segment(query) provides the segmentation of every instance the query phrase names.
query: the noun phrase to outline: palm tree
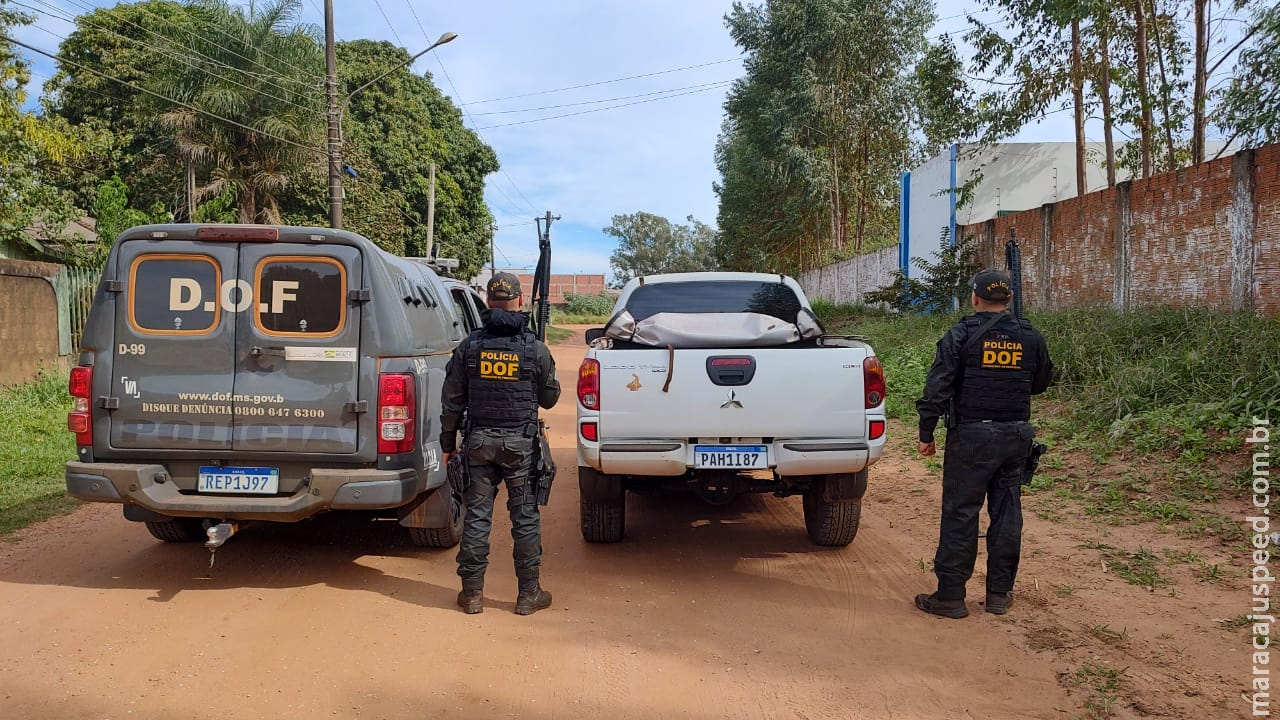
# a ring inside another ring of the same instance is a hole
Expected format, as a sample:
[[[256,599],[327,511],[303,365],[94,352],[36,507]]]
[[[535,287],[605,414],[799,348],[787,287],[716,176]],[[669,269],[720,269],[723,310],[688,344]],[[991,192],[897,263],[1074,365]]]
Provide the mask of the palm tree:
[[[161,108],[161,117],[175,132],[175,140],[182,155],[207,173],[207,181],[196,190],[201,199],[217,196],[229,188],[234,189],[239,222],[280,224],[278,195],[303,173],[315,172],[323,158],[323,49],[315,27],[298,23],[300,0],[281,0],[239,8],[223,0],[196,0],[188,8],[196,18],[197,31],[182,30],[173,43],[187,55],[171,77],[154,79],[154,91],[181,104],[168,103]]]

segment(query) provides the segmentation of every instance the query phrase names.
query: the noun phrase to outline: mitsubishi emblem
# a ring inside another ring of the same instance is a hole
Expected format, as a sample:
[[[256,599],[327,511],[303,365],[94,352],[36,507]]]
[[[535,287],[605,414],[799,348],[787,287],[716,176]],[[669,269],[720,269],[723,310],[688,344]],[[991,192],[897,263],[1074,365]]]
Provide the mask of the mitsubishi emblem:
[[[729,399],[719,407],[724,408],[730,408],[743,409],[743,405],[738,401],[736,399],[736,391],[731,390],[729,394]]]

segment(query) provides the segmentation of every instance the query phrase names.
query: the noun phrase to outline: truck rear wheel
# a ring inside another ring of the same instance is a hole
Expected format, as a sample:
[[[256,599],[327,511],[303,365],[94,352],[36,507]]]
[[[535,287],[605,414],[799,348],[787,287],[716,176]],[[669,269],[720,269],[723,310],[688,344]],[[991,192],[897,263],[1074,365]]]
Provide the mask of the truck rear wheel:
[[[825,499],[827,479],[821,475],[812,479],[810,487],[803,495],[803,507],[806,530],[811,541],[817,545],[838,547],[847,546],[853,541],[859,528],[861,509],[861,498],[830,501]]]
[[[625,530],[625,491],[620,477],[601,473],[589,467],[578,466],[581,498],[580,511],[582,534],[586,542],[599,543],[610,543],[622,541]]]
[[[198,518],[184,518],[161,521],[146,521],[145,526],[152,536],[162,541],[170,543],[180,543],[193,542],[205,539],[207,536],[204,530],[202,520]]]
[[[463,529],[465,506],[460,496],[450,492],[449,497],[449,524],[444,527],[436,528],[409,528],[411,542],[418,547],[438,548],[442,549],[456,546],[461,540]]]

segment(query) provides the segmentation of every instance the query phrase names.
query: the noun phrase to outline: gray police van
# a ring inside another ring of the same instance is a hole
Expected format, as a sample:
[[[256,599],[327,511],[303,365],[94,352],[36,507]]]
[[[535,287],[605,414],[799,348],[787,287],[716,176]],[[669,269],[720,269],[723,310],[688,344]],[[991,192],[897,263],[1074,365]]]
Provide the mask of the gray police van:
[[[460,499],[449,490],[438,441],[441,387],[451,351],[480,321],[484,303],[471,288],[437,273],[430,264],[389,254],[361,235],[338,230],[297,227],[174,224],[132,227],[113,243],[68,382],[74,405],[67,428],[76,434],[77,459],[66,464],[67,492],[81,500],[123,504],[124,518],[144,523],[154,537],[169,542],[201,540],[214,525],[235,529],[241,521],[300,521],[328,511],[370,511],[399,519],[417,546],[451,547],[460,539],[462,514]]]

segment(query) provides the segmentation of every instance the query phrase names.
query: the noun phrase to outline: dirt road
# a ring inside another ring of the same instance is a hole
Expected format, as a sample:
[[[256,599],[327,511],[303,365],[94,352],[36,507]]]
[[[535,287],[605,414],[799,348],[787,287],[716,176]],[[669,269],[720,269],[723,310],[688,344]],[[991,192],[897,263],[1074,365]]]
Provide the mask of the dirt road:
[[[292,526],[251,525],[224,547],[211,574],[203,546],[162,544],[121,517],[118,506],[91,505],[27,530],[0,546],[0,714],[7,718],[703,718],[792,718],[929,719],[1087,717],[1059,679],[1063,661],[1052,650],[1032,649],[1017,612],[997,619],[971,600],[972,616],[962,622],[926,617],[911,606],[912,594],[930,589],[932,577],[923,563],[936,543],[936,494],[914,498],[918,512],[904,513],[888,504],[896,484],[922,472],[915,460],[897,451],[872,472],[873,487],[856,542],[846,549],[816,548],[804,537],[800,498],[750,497],[720,509],[689,499],[630,499],[626,542],[609,546],[587,546],[579,535],[572,417],[580,344],[571,341],[554,348],[565,396],[549,417],[561,475],[544,519],[544,585],[556,595],[553,608],[525,618],[513,614],[515,590],[506,517],[496,522],[485,613],[469,617],[457,610],[454,552],[415,550],[397,525],[334,517]]]

